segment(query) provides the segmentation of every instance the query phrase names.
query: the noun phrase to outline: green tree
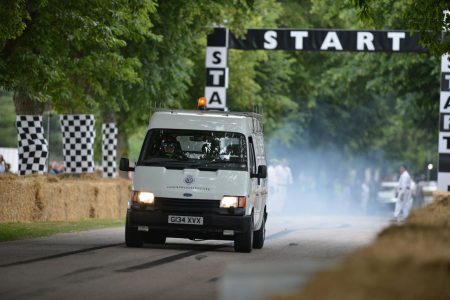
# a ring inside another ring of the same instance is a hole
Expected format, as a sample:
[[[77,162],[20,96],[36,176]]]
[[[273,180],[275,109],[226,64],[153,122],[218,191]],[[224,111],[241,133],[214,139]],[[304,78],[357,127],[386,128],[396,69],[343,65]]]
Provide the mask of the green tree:
[[[240,0],[236,1],[212,1],[206,0],[192,1],[173,0],[175,1],[157,1],[157,10],[149,15],[153,24],[152,33],[158,38],[135,41],[130,41],[122,51],[127,56],[137,57],[141,63],[139,71],[140,82],[130,85],[125,82],[113,84],[112,93],[122,96],[122,100],[113,109],[119,125],[119,156],[128,156],[128,135],[136,131],[136,127],[147,125],[151,112],[152,105],[157,107],[188,108],[195,107],[197,98],[203,95],[204,77],[204,56],[206,45],[206,37],[212,30],[214,24],[224,25],[225,20],[229,27],[238,33],[243,31],[254,10],[253,1]],[[197,81],[198,77],[203,79]]]
[[[4,147],[15,148],[17,147],[17,133],[15,127],[15,121],[14,105],[12,100],[12,96],[10,93],[0,92],[0,147]]]
[[[150,31],[151,23],[148,15],[157,9],[153,0],[96,0],[66,1],[44,0],[40,1],[24,0],[7,0],[0,2],[0,88],[13,92],[16,115],[42,115],[45,109],[53,109],[61,113],[93,113],[101,109],[104,115],[123,98],[114,87],[115,83],[133,84],[140,81],[138,73],[141,64],[138,58],[124,55],[120,50],[126,46],[128,41],[157,39]]]
[[[126,45],[125,39],[151,38],[148,28],[152,25],[146,15],[155,9],[153,1],[130,1],[126,0],[106,1],[45,1],[8,0],[1,2],[0,9],[0,88],[14,92],[14,100],[17,114],[42,114],[46,102],[58,109],[66,111],[86,111],[96,106],[95,97],[104,95],[108,92],[103,84],[109,80],[122,80],[128,82],[135,82],[139,80],[136,70],[140,65],[138,59],[122,56],[118,50]]]
[[[450,53],[450,13],[449,11],[450,7],[448,1],[444,0],[434,0],[422,1],[404,0],[400,1],[384,0],[380,1],[368,0],[352,0],[353,5],[358,9],[360,18],[364,23],[377,28],[384,28],[388,26],[393,29],[404,29],[396,27],[399,20],[402,27],[405,23],[408,29],[412,31],[419,31],[421,36],[420,43],[434,55],[438,57],[446,53]],[[447,15],[444,15],[444,11],[447,11]]]
[[[246,51],[231,49],[228,53],[228,66],[230,70],[229,87],[227,91],[227,106],[232,111],[256,111],[263,112],[265,121],[265,129],[268,134],[278,130],[281,124],[280,120],[284,118],[290,119],[297,110],[297,104],[288,97],[287,93],[293,72],[291,66],[293,62],[286,53],[280,52],[256,51]],[[246,20],[244,28],[274,27],[283,10],[282,5],[275,0],[256,1],[252,7],[252,15]],[[184,107],[195,107],[194,99],[203,95],[205,82],[204,72],[205,46],[205,36],[203,36],[198,47],[203,49],[195,56],[191,90],[189,90],[191,103],[183,103]],[[281,138],[289,144],[291,135],[281,133]],[[230,26],[230,31],[234,34],[239,36],[242,32],[239,28],[235,29]],[[230,19],[234,10],[226,9],[226,19]]]
[[[291,68],[295,71],[291,77],[288,97],[298,105],[295,121],[288,121],[281,129],[289,134],[296,133],[290,146],[305,152],[310,150],[323,153],[340,152],[346,159],[337,159],[333,161],[334,169],[347,168],[358,156],[379,166],[388,165],[392,162],[407,161],[416,169],[420,169],[432,153],[436,153],[437,135],[439,68],[439,61],[428,54],[316,53],[298,52],[288,54],[294,61]],[[323,28],[368,29],[358,17],[358,11],[346,1],[282,1],[284,9],[278,22],[279,27],[296,28]],[[406,29],[406,23],[394,15],[386,15],[384,28]],[[306,13],[297,14],[300,10]]]

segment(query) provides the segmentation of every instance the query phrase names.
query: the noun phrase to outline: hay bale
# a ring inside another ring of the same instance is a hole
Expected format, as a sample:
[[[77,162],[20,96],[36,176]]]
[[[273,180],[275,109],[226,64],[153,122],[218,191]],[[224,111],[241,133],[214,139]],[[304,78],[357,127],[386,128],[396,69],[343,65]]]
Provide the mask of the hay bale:
[[[101,218],[110,218],[114,216],[125,216],[129,194],[129,188],[126,180],[122,179],[119,179],[119,184],[110,182],[112,181],[106,180],[103,186],[98,189],[96,200],[94,208],[96,212],[96,217]]]
[[[407,220],[407,224],[420,224],[427,225],[446,226],[450,226],[450,193],[446,192],[435,192],[433,195],[433,202],[421,209],[417,210],[413,210]]]
[[[42,186],[42,200],[44,203],[44,207],[41,211],[41,214],[34,220],[47,221],[51,220],[68,221],[77,220],[89,217],[89,211],[90,205],[87,201],[92,200],[93,190],[91,187],[91,183],[87,181],[74,181],[70,179],[64,179],[56,183],[48,183],[44,186]]]
[[[400,262],[388,264],[366,258],[363,260],[348,264],[346,268],[340,268],[333,270],[317,273],[306,287],[300,292],[293,294],[287,294],[274,297],[272,299],[292,299],[300,300],[304,299],[339,300],[373,300],[384,299],[388,300],[393,299],[424,300],[428,299],[441,300],[449,299],[450,295],[448,284],[449,280],[449,275],[446,267],[440,267],[436,268],[432,264],[428,265]]]
[[[450,193],[437,193],[433,204],[414,212],[403,226],[391,226],[380,233],[376,241],[369,246],[355,252],[346,259],[334,269],[317,273],[300,292],[275,296],[271,299],[332,299],[336,300],[383,299],[421,299],[450,299],[450,212],[449,205]]]
[[[443,229],[435,234],[428,230],[418,233],[421,238],[417,238],[415,233],[403,235],[399,233],[384,235],[373,244],[354,253],[334,269],[315,274],[305,288],[297,293],[287,294],[275,297],[271,299],[315,299],[332,300],[397,299],[434,299],[438,300],[450,299],[450,274],[449,270],[450,262],[450,232]]]
[[[130,187],[130,182],[124,179],[104,179],[95,175],[76,176],[61,175],[57,176],[41,175],[20,176],[0,176],[0,196],[0,202],[3,206],[0,212],[0,222],[31,221],[57,221],[78,220],[88,218],[117,218],[125,216]]]
[[[1,207],[0,212],[0,222],[13,222],[25,220],[32,220],[35,209],[35,201],[38,185],[36,184],[35,177],[20,177],[6,174],[1,176],[0,177],[0,203]]]

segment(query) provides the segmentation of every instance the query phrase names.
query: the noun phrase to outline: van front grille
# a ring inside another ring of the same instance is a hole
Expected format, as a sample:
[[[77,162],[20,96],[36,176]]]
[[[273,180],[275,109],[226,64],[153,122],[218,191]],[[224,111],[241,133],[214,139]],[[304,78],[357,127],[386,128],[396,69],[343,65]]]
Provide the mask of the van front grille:
[[[166,211],[175,211],[198,212],[215,212],[219,209],[220,205],[220,200],[213,200],[191,199],[167,198],[155,197],[155,208]]]

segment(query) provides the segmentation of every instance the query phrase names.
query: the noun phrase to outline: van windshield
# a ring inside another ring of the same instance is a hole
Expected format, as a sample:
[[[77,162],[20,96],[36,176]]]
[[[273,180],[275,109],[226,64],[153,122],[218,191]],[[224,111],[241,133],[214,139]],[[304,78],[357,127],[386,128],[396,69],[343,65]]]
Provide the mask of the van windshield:
[[[247,150],[245,137],[242,133],[214,131],[186,130],[172,129],[152,129],[147,134],[137,164],[147,166],[164,166],[170,168],[192,168],[217,170],[218,169],[241,170],[247,170]]]

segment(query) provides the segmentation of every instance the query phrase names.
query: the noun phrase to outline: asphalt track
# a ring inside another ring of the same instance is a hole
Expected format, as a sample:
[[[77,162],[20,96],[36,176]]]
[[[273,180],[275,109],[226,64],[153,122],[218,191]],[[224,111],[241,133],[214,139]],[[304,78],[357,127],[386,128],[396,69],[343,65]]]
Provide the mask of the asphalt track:
[[[124,228],[114,228],[95,230],[20,241],[0,243],[0,299],[206,299],[261,299],[278,291],[285,291],[301,285],[317,270],[331,267],[346,255],[372,241],[380,230],[389,224],[384,216],[309,216],[269,217],[264,249],[254,250],[250,253],[234,253],[232,241],[202,241],[198,242],[182,239],[168,239],[165,245],[146,245],[142,248],[126,248],[123,242]]]

